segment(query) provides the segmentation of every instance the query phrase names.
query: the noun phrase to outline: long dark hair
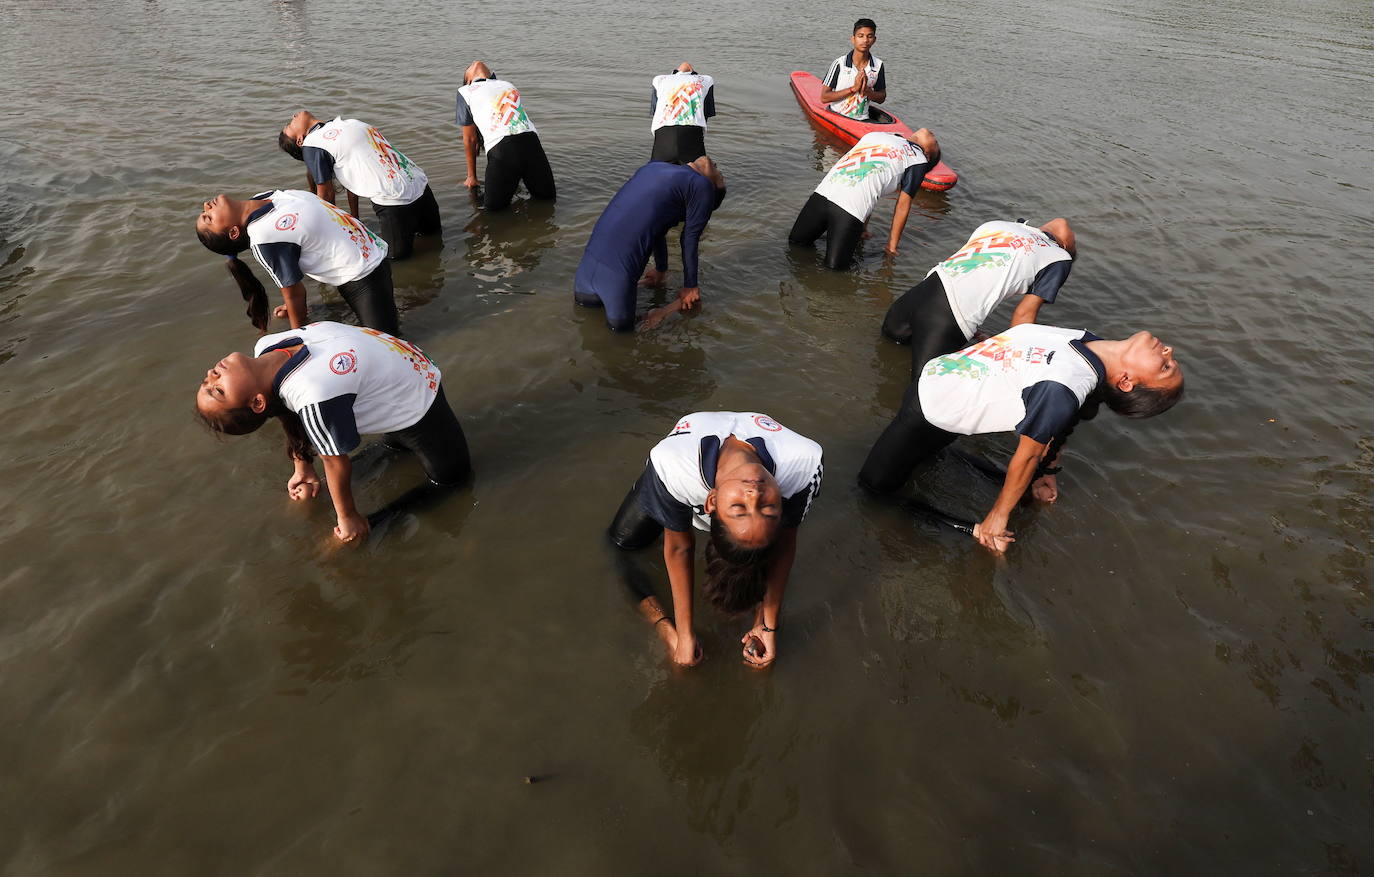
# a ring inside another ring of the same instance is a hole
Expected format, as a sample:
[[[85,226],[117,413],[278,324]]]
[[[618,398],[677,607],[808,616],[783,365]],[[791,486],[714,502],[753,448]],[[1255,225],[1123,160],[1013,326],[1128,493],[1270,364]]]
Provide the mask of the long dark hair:
[[[289,409],[274,395],[265,410],[259,414],[247,406],[221,410],[215,415],[208,414],[196,406],[195,416],[211,431],[221,435],[245,435],[255,432],[270,419],[275,418],[281,422],[286,438],[287,455],[294,460],[311,461],[315,455],[298,415]]]
[[[256,329],[265,334],[269,323],[270,309],[265,288],[245,262],[238,258],[238,254],[248,249],[251,243],[246,233],[241,233],[238,239],[231,239],[227,232],[213,233],[198,227],[197,235],[201,243],[211,251],[227,257],[226,267],[237,286],[243,299],[247,303],[246,314]]]
[[[762,601],[766,587],[766,579],[774,554],[774,543],[757,548],[748,548],[735,543],[717,515],[711,514],[710,537],[705,549],[706,570],[703,592],[709,602],[724,613],[737,614],[750,610]]]

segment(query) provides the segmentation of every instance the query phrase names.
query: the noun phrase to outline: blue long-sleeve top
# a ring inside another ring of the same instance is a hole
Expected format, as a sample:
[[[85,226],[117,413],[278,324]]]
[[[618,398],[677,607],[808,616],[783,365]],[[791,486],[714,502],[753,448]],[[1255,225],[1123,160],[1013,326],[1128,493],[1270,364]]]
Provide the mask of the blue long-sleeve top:
[[[652,161],[639,169],[613,197],[598,220],[584,252],[583,259],[592,258],[604,264],[623,267],[627,275],[637,276],[644,268],[652,251],[656,267],[660,271],[667,269],[667,231],[679,223],[685,224],[681,234],[684,288],[698,287],[698,250],[700,237],[714,208],[715,188],[709,179],[688,166]]]

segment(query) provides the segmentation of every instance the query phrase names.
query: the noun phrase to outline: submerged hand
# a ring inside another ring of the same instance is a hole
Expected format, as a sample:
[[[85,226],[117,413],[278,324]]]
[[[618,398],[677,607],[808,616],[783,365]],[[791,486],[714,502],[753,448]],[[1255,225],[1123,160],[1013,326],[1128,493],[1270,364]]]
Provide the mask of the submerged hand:
[[[703,652],[692,631],[677,631],[677,645],[672,657],[675,664],[685,667],[695,666],[700,663],[703,658]]]
[[[661,286],[665,279],[668,272],[651,267],[646,270],[640,282],[641,285],[650,286]]]
[[[338,524],[334,529],[335,537],[345,544],[357,544],[367,537],[370,531],[370,527],[366,518],[355,512],[338,518]]]
[[[690,309],[700,301],[701,295],[699,287],[683,287],[678,294],[678,299],[683,310]]]
[[[300,501],[312,499],[319,494],[320,482],[313,466],[307,469],[298,469],[289,480],[287,487],[289,497],[295,501]]]
[[[1031,486],[1031,492],[1034,499],[1047,503],[1053,503],[1058,499],[1059,493],[1057,485],[1057,479],[1055,475],[1044,475],[1034,481]]]
[[[463,182],[464,187],[471,189],[477,187],[479,183],[475,176],[467,176]]]
[[[769,666],[776,659],[776,630],[766,630],[762,624],[756,624],[751,630],[742,637],[741,642],[744,646],[743,655],[744,661],[751,666],[761,668]]]
[[[984,521],[974,525],[973,535],[982,545],[998,555],[1004,554],[1010,543],[1015,541],[1014,533],[1006,529],[1006,521],[1005,517],[989,515]]]

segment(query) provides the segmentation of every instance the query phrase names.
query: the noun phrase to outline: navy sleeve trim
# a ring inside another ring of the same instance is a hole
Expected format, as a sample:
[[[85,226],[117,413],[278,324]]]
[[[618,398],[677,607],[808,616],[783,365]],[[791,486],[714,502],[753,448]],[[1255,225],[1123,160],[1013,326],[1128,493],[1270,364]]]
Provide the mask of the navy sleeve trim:
[[[879,69],[877,78],[873,90],[881,92],[886,90],[886,83],[885,76],[886,64],[884,63]]]
[[[267,271],[279,288],[287,288],[301,281],[305,277],[300,265],[301,247],[297,243],[281,242],[268,242],[251,245],[254,255]]]
[[[666,529],[684,533],[692,529],[692,508],[672,496],[650,462],[646,466],[645,473],[641,480],[642,489],[638,493],[640,509]]]
[[[923,180],[930,166],[927,161],[910,166],[903,174],[900,185],[900,190],[914,197],[920,189]]]
[[[1060,288],[1069,276],[1073,264],[1073,260],[1061,260],[1045,267],[1036,276],[1027,293],[1036,295],[1049,303],[1054,302]]]
[[[785,527],[796,528],[802,523],[815,499],[819,496],[823,473],[823,460],[818,466],[809,484],[792,496],[783,500],[782,522]]]
[[[824,87],[830,90],[834,90],[838,81],[839,70],[843,59],[836,59],[830,67],[823,81]]]
[[[657,88],[651,86],[650,105],[650,114],[651,118],[656,112],[657,100]]]
[[[716,116],[716,110],[714,98],[714,85],[707,92],[704,102],[704,117],[708,119]]]
[[[302,150],[302,158],[317,185],[332,181],[334,177],[334,157],[322,148],[311,146],[304,146]]]
[[[1043,444],[1047,444],[1052,439],[1072,426],[1080,406],[1077,398],[1069,388],[1055,381],[1041,381],[1022,391],[1022,397],[1026,412],[1025,416],[1016,427],[1016,432]]]
[[[357,394],[350,393],[312,404],[304,406],[297,412],[312,444],[320,455],[337,456],[346,455],[361,444],[352,407]]]
[[[455,114],[456,124],[460,127],[473,126],[475,123],[471,109],[464,96],[459,92],[456,97],[456,103]]]

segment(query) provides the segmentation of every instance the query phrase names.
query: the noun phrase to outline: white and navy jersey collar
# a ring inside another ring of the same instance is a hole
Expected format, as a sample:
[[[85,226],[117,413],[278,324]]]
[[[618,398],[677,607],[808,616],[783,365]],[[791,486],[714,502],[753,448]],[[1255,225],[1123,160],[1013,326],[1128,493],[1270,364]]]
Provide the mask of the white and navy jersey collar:
[[[718,436],[708,435],[702,438],[699,444],[699,463],[701,476],[704,484],[714,490],[716,470],[718,465],[722,441]],[[752,437],[744,440],[754,448],[760,459],[761,464],[772,474],[776,475],[776,465],[762,437]]]
[[[1105,367],[1100,358],[1087,347],[1088,342],[1103,340],[1093,333],[1085,331],[1082,337],[1070,341],[1070,347],[1082,357],[1088,365],[1092,367],[1098,378],[1099,385],[1105,384],[1107,379]]]
[[[277,372],[273,380],[272,389],[273,395],[280,395],[281,384],[298,368],[310,358],[310,352],[308,347],[300,336],[292,336],[278,342],[263,350],[258,356],[274,351],[300,345],[299,349],[293,354],[288,359]]]
[[[267,192],[253,196],[252,200],[259,200],[268,199],[269,203],[253,211],[246,219],[245,226],[251,224],[264,216],[272,210],[274,205],[270,200],[271,192]]]

